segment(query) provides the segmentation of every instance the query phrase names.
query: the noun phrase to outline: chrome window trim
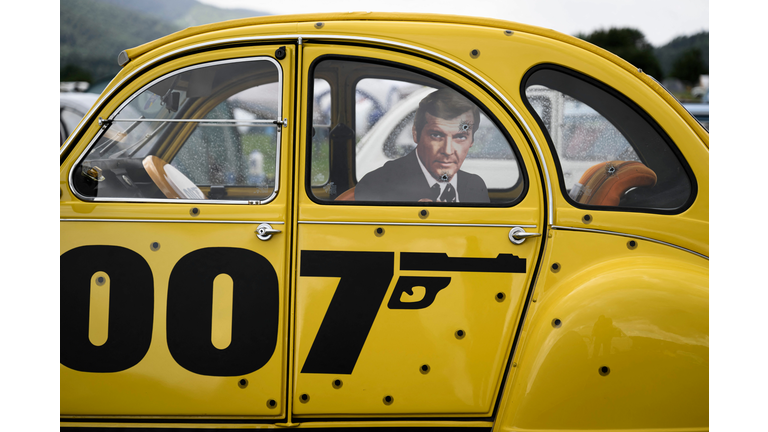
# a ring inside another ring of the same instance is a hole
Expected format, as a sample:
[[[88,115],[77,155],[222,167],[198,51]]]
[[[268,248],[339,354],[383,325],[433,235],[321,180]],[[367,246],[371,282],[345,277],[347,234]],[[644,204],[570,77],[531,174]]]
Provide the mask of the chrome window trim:
[[[544,175],[548,195],[547,199],[548,203],[547,216],[549,225],[554,225],[554,212],[552,186],[548,168],[542,149],[531,128],[518,111],[492,84],[467,67],[458,62],[440,54],[426,49],[396,41],[375,38],[340,35],[292,34],[285,35],[252,36],[224,39],[202,43],[180,48],[157,57],[138,67],[115,85],[105,97],[99,100],[86,117],[92,115],[92,111],[99,109],[104,100],[108,99],[117,88],[140,72],[169,57],[175,56],[187,51],[218,45],[224,45],[233,43],[244,42],[295,39],[303,42],[307,40],[334,40],[363,41],[399,47],[418,52],[437,58],[458,68],[467,73],[482,83],[506,104],[507,108],[513,112],[520,123],[524,126],[535,146]],[[90,121],[82,122],[70,136],[75,135],[84,124],[90,123]],[[60,155],[67,149],[70,144],[67,140],[61,148]]]
[[[275,185],[271,194],[265,200],[201,200],[154,198],[124,198],[102,197],[86,197],[79,193],[73,185],[73,176],[76,169],[101,136],[106,132],[105,128],[101,128],[71,167],[68,177],[69,188],[78,199],[88,202],[137,202],[146,203],[209,204],[264,205],[275,199],[279,191],[282,131],[281,124],[276,124],[277,134],[275,177]],[[265,56],[255,56],[242,58],[228,59],[191,65],[172,71],[153,80],[135,92],[114,110],[106,121],[110,122],[115,121],[115,117],[133,100],[149,88],[162,80],[191,70],[233,63],[240,63],[258,61],[267,61],[273,64],[276,68],[278,75],[279,94],[278,101],[278,113],[283,113],[282,99],[284,95],[283,82],[283,72],[282,67],[278,61],[271,57]],[[205,120],[185,119],[170,119],[161,121],[190,122],[202,122]],[[233,122],[234,127],[236,120],[224,120]],[[96,106],[93,108],[100,109],[100,106]],[[153,121],[145,119],[141,121]],[[85,123],[81,122],[81,126]]]
[[[614,235],[648,241],[659,244],[675,248],[695,255],[705,259],[709,261],[709,257],[700,253],[694,251],[677,245],[651,238],[630,234],[618,232],[603,230],[583,228],[560,226],[553,225],[551,228],[557,230],[571,231],[588,232],[594,233]]]
[[[365,225],[388,226],[397,226],[442,227],[478,227],[501,228],[512,228],[516,227],[529,228],[536,228],[536,225],[504,224],[472,224],[450,223],[408,223],[386,222],[362,222],[340,221],[298,221],[299,224],[333,225]]]
[[[124,122],[130,123],[141,122],[158,122],[181,123],[198,123],[202,126],[239,126],[244,125],[254,127],[275,127],[280,124],[275,122],[278,120],[256,120],[204,119],[144,119],[113,119],[108,121],[113,123]]]
[[[251,224],[256,225],[264,223],[275,225],[284,225],[286,222],[278,221],[269,221],[265,222],[259,221],[238,221],[224,220],[220,221],[216,220],[181,220],[143,219],[97,219],[75,218],[60,218],[60,222],[101,222],[140,223],[203,223],[226,224]]]

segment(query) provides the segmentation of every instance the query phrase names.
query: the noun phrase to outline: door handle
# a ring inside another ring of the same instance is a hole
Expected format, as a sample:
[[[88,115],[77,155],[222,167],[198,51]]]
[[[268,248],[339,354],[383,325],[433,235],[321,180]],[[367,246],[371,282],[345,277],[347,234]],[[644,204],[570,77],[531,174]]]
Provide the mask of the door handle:
[[[271,225],[267,223],[261,223],[257,228],[255,232],[260,240],[265,241],[269,240],[273,235],[282,232],[279,230],[273,229]]]
[[[523,243],[527,237],[536,237],[542,235],[539,233],[528,233],[521,227],[515,227],[510,230],[509,235],[509,240],[514,244],[518,245]]]

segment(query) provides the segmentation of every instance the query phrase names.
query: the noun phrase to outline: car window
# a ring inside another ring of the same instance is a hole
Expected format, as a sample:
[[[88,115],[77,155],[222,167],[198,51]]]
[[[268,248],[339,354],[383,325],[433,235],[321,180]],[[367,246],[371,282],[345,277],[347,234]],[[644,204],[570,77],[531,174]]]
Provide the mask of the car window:
[[[239,59],[190,67],[175,72],[153,82],[129,98],[105,124],[104,130],[73,173],[72,180],[79,193],[86,197],[101,198],[180,199],[243,201],[262,200],[274,194],[276,183],[281,88],[279,68],[270,59]]]
[[[311,152],[311,193],[320,202],[425,203],[464,205],[491,204],[510,204],[521,195],[524,189],[523,176],[512,140],[498,127],[497,122],[464,91],[419,73],[388,65],[342,60],[325,60],[313,65],[315,87],[312,111],[315,116]],[[318,174],[316,168],[328,160],[328,177]],[[325,141],[319,146],[318,135]]]
[[[324,185],[328,182],[330,176],[329,167],[329,142],[331,107],[331,91],[330,84],[325,80],[315,78],[313,84],[313,92],[312,131],[311,138],[312,146],[311,177],[311,183],[313,186]]]
[[[573,72],[553,67],[540,67],[529,73],[524,83],[526,99],[541,124],[547,132],[551,148],[557,159],[561,184],[568,199],[577,206],[619,207],[666,211],[680,209],[689,201],[692,191],[692,183],[682,158],[659,126],[638,107],[613,91]]]

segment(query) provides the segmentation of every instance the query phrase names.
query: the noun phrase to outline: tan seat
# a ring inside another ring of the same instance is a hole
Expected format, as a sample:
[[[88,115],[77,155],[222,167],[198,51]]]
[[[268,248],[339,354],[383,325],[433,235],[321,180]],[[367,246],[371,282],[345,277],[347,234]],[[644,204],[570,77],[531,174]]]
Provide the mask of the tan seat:
[[[634,187],[649,187],[656,184],[657,178],[655,172],[640,162],[632,161],[608,161],[593,166],[584,173],[578,183],[571,192],[571,198],[582,204],[601,206],[618,206],[621,198],[625,192]]]
[[[355,187],[353,187],[340,194],[335,200],[336,201],[355,201]]]

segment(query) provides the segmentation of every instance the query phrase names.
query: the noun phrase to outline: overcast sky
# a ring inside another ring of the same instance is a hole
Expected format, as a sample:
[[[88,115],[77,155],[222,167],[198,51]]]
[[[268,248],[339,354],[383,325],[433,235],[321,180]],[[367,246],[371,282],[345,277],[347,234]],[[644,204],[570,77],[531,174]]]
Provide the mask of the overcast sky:
[[[288,14],[322,12],[339,12],[358,11],[439,13],[497,18],[549,28],[568,34],[588,33],[597,29],[615,27],[632,27],[641,30],[651,44],[658,47],[667,43],[677,36],[694,34],[709,29],[709,0],[482,0],[429,0],[423,1],[407,0],[296,0],[267,2],[248,0],[197,0],[201,2],[224,8],[238,8],[259,10],[273,14]]]

